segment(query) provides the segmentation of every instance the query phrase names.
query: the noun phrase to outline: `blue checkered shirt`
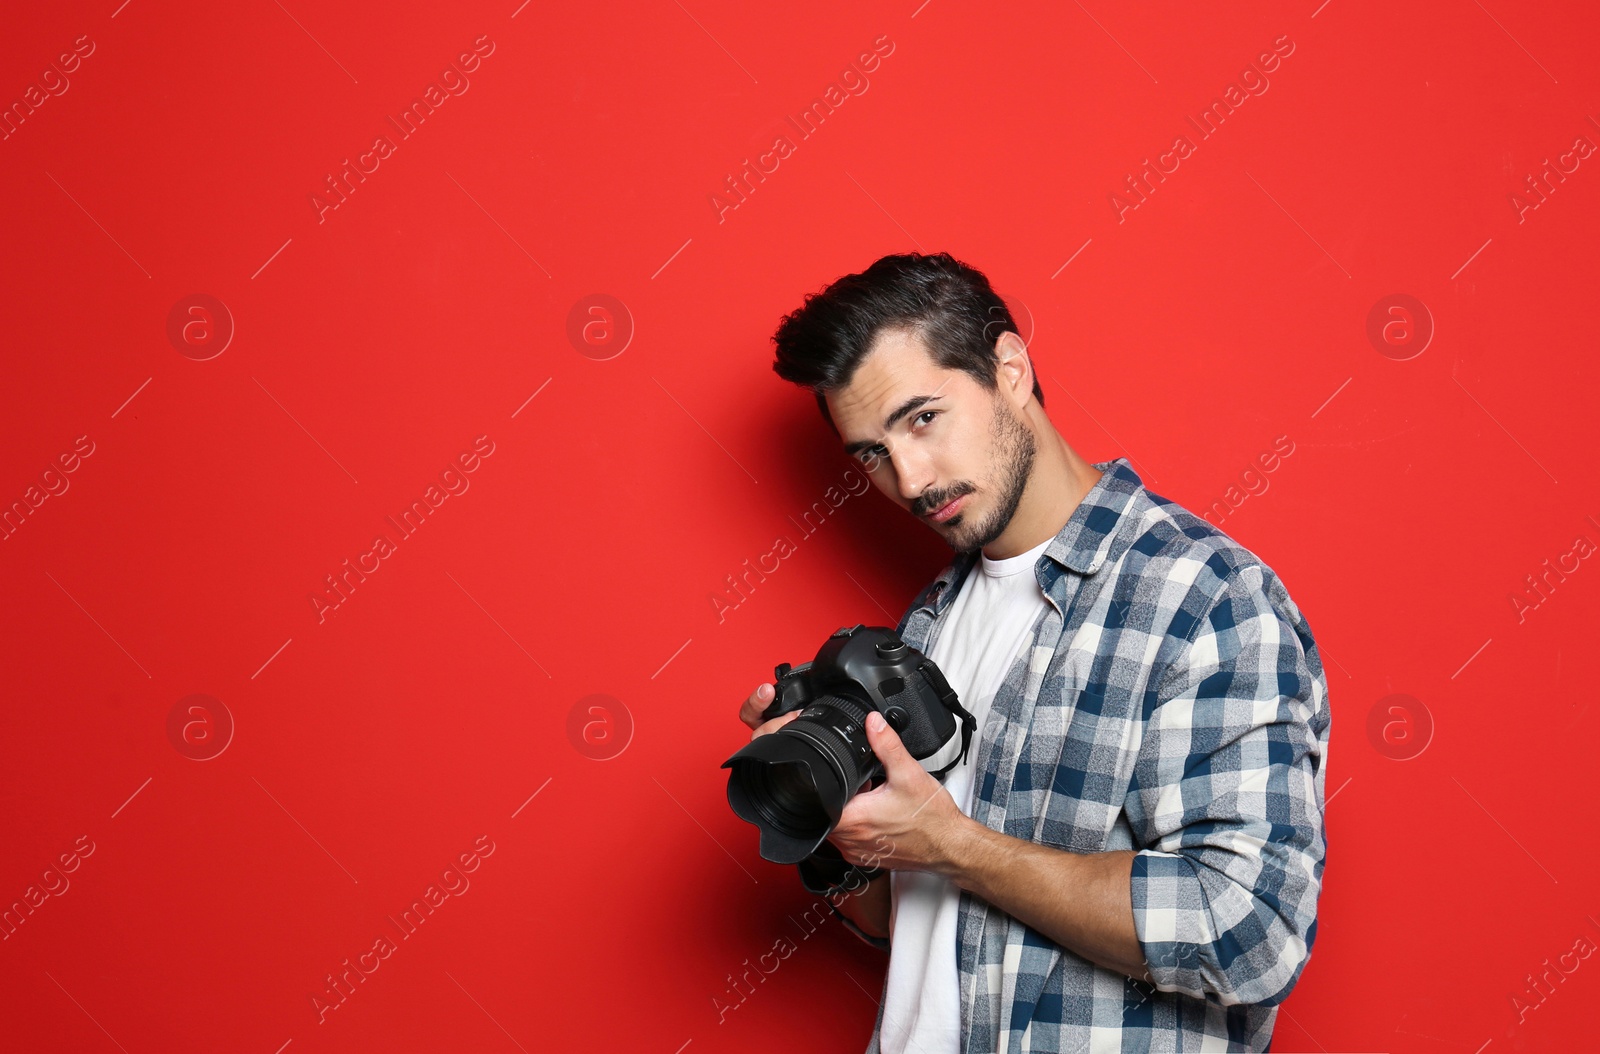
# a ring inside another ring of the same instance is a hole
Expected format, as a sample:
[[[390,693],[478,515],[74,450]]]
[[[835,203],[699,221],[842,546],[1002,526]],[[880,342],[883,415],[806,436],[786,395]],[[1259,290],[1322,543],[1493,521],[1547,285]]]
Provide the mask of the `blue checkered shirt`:
[[[1020,839],[1080,854],[1133,849],[1131,893],[1134,926],[1154,985],[1090,962],[964,889],[960,894],[957,936],[963,1052],[1266,1051],[1278,1007],[1302,972],[1313,944],[1324,857],[1324,773],[1330,721],[1323,664],[1307,622],[1272,569],[1209,522],[1147,489],[1125,459],[1096,464],[1103,474],[1034,566],[1049,605],[999,690],[976,745],[973,820]],[[978,555],[959,555],[916,597],[897,628],[907,642],[922,651]],[[879,1054],[882,1002],[866,1054]]]

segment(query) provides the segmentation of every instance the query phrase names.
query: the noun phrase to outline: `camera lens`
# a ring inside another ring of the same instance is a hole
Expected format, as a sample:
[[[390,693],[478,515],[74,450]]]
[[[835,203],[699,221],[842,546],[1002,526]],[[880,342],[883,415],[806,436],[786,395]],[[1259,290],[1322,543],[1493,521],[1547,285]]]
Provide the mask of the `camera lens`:
[[[797,833],[807,831],[826,821],[824,810],[809,768],[802,763],[781,763],[777,764],[751,766],[748,771],[750,785],[747,789],[755,806],[769,822]]]
[[[864,784],[877,763],[866,745],[864,728],[865,710],[850,700],[831,695],[822,697],[805,714],[770,734],[758,737],[723,765],[731,769],[727,797],[737,815],[761,828],[761,856],[775,863],[798,863],[813,852],[835,824],[847,800]]]

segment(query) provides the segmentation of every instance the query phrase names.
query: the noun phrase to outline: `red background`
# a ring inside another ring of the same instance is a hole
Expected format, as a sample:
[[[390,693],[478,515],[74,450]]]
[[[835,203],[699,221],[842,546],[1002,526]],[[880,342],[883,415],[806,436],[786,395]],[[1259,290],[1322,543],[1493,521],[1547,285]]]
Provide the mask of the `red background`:
[[[1086,457],[1130,456],[1151,488],[1197,511],[1234,503],[1221,525],[1281,573],[1325,649],[1334,719],[1327,780],[1329,853],[1315,953],[1278,1020],[1275,1051],[1575,1050],[1589,1041],[1600,959],[1562,954],[1600,943],[1591,802],[1598,570],[1578,554],[1540,596],[1525,579],[1600,541],[1592,325],[1600,156],[1583,161],[1536,204],[1525,179],[1600,132],[1597,17],[1580,3],[1241,3],[1219,12],[1180,5],[734,4],[156,4],[110,1],[10,11],[0,49],[0,99],[16,102],[80,36],[94,47],[0,146],[6,225],[3,507],[62,484],[0,542],[5,607],[1,903],[57,886],[0,945],[8,1049],[89,1051],[856,1050],[865,1046],[887,960],[832,922],[804,939],[791,920],[815,902],[727,808],[722,761],[747,738],[736,705],[780,661],[804,661],[837,625],[894,622],[949,550],[875,493],[847,500],[811,535],[794,524],[850,467],[807,396],[771,373],[771,330],[805,293],[888,252],[946,250],[983,270],[1024,315],[1052,421]],[[482,435],[494,453],[323,620],[310,599]],[[389,122],[479,38],[494,50],[408,139]],[[483,836],[495,847],[412,938],[389,924]],[[1210,138],[1189,123],[1281,37],[1294,48]],[[808,138],[789,123],[879,39],[887,55]],[[1183,134],[1196,148],[1139,206],[1119,213],[1111,195]],[[321,1022],[311,999],[384,933],[396,949]],[[719,211],[712,195],[783,133],[795,149],[736,206]],[[311,197],[385,133],[396,148],[333,209]],[[727,979],[786,935],[800,947],[731,1011]],[[1424,347],[1417,316],[1374,343],[1367,316],[1395,293],[1420,300],[1435,330]],[[200,293],[222,302],[235,330],[219,355],[220,318],[169,339],[168,318]],[[742,598],[726,582],[781,536],[798,550]],[[609,325],[572,341],[567,321],[597,293],[617,298]],[[1295,446],[1269,476],[1241,478],[1280,435]],[[94,450],[68,475],[42,476],[83,435]],[[83,835],[95,848],[66,876],[44,874]]]

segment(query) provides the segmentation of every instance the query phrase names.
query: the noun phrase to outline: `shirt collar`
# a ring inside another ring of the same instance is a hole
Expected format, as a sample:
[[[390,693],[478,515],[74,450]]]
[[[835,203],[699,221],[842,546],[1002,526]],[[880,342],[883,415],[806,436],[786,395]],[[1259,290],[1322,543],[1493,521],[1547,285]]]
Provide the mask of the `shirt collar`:
[[[1094,574],[1112,554],[1117,538],[1117,527],[1134,496],[1142,489],[1142,481],[1125,457],[1092,465],[1102,473],[1042,555],[1083,576]],[[975,550],[955,557],[928,586],[918,610],[926,610],[937,616],[958,595],[959,586],[978,559],[980,552]]]

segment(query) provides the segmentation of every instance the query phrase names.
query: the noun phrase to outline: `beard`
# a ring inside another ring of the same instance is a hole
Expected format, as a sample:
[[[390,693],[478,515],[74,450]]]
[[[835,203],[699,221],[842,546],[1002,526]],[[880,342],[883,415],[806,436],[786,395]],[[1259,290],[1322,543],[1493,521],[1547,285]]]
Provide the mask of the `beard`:
[[[944,528],[946,541],[957,554],[966,555],[991,543],[1006,529],[1016,512],[1030,478],[1036,452],[1036,443],[1032,433],[1004,400],[997,396],[991,434],[996,452],[996,472],[992,475],[988,489],[997,496],[996,504],[981,519],[969,520],[965,509],[949,520],[935,526]],[[976,488],[964,482],[933,498],[924,495],[923,507],[929,513]]]

